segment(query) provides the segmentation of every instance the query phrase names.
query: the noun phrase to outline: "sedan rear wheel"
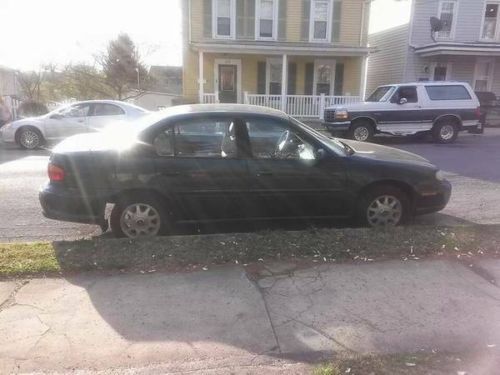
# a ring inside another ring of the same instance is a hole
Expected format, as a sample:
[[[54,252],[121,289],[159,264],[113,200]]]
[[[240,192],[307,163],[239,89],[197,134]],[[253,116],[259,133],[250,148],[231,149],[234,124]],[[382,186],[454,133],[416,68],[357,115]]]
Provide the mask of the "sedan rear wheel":
[[[130,238],[151,237],[163,234],[166,226],[166,217],[165,212],[159,200],[141,196],[136,196],[123,200],[115,205],[111,214],[110,221],[111,227],[113,232],[116,237],[126,237]]]
[[[396,226],[403,223],[408,217],[410,204],[407,195],[397,188],[390,186],[380,186],[368,192],[362,199],[358,216],[362,224],[372,227],[389,227]]]

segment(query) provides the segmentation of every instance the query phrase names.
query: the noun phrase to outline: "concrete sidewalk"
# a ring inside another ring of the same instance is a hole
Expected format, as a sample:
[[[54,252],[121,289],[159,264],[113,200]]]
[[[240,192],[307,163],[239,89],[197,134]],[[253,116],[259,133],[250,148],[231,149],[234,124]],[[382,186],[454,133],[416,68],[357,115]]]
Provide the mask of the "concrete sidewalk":
[[[500,289],[486,279],[500,277],[500,261],[489,260],[482,263],[484,278],[460,263],[445,261],[418,261],[328,265],[299,270],[288,264],[269,265],[257,278],[238,266],[185,274],[149,274],[106,276],[86,276],[58,279],[39,279],[0,283],[0,373],[41,371],[66,372],[75,369],[123,371],[127,368],[140,368],[147,373],[147,366],[161,366],[161,371],[150,372],[196,371],[211,372],[215,369],[246,368],[266,369],[265,373],[274,373],[271,369],[292,373],[291,366],[298,362],[309,363],[335,351],[387,353],[416,352],[421,350],[458,351],[496,351],[500,346]]]

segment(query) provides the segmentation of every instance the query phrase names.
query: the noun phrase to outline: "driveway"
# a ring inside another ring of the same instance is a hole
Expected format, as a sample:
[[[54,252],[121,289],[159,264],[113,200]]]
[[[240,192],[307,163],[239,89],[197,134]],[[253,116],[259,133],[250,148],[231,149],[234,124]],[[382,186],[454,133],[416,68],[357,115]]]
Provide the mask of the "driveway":
[[[453,185],[453,196],[448,206],[442,213],[417,217],[416,224],[437,224],[450,225],[468,223],[500,223],[500,129],[486,129],[486,134],[481,136],[461,134],[456,143],[451,145],[440,145],[410,138],[391,138],[379,137],[376,142],[407,150],[424,156],[444,170]],[[9,241],[66,240],[99,235],[101,230],[96,226],[60,222],[46,219],[42,216],[37,196],[39,188],[46,182],[46,167],[49,153],[45,151],[27,152],[0,144],[0,213],[0,241]]]

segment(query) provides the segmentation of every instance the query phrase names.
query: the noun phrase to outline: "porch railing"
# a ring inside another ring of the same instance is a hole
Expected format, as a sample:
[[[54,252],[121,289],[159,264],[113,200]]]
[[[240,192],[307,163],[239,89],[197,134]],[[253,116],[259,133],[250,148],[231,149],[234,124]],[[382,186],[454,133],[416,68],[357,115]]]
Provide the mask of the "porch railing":
[[[316,118],[323,119],[325,108],[334,105],[344,105],[358,102],[361,100],[359,96],[339,96],[313,95],[275,95],[253,94],[245,92],[243,96],[243,102],[246,104],[268,107],[281,110],[294,117],[307,118]],[[219,103],[218,93],[203,93],[203,103]]]

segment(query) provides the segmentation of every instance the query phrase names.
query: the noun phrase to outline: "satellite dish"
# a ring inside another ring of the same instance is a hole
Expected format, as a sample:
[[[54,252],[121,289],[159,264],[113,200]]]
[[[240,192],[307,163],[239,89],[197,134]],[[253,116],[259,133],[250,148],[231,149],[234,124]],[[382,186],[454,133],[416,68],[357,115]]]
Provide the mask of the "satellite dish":
[[[431,17],[430,20],[431,28],[431,32],[438,32],[442,30],[443,28],[443,24],[442,20],[436,17]]]
[[[436,40],[434,34],[437,32],[441,31],[443,28],[443,21],[440,19],[436,17],[432,17],[430,18],[431,32],[431,37],[434,42],[436,42]]]

